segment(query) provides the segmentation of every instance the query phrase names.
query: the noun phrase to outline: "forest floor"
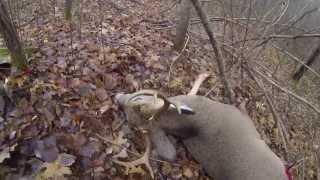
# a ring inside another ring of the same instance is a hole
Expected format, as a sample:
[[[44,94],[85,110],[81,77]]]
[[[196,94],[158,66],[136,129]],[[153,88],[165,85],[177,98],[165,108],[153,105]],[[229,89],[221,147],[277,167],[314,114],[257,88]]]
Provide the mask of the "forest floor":
[[[193,81],[200,72],[211,72],[212,76],[201,88],[199,94],[208,96],[212,99],[221,101],[223,94],[222,88],[218,78],[215,74],[216,68],[213,56],[208,41],[204,39],[192,38],[184,52],[180,54],[172,51],[174,26],[173,19],[174,9],[170,9],[170,5],[162,1],[146,0],[142,5],[136,1],[117,1],[117,5],[124,8],[120,9],[112,4],[99,4],[95,1],[85,1],[83,5],[83,13],[81,21],[77,20],[72,23],[64,20],[62,15],[40,17],[35,21],[19,29],[20,34],[26,45],[35,47],[39,50],[30,56],[30,67],[32,73],[11,78],[9,86],[13,89],[12,95],[16,106],[0,124],[0,146],[2,150],[0,154],[0,179],[17,179],[21,178],[36,179],[150,179],[150,173],[143,167],[127,169],[113,162],[113,159],[120,158],[127,160],[137,159],[136,153],[143,154],[145,146],[142,138],[125,123],[123,114],[114,101],[114,95],[118,92],[133,92],[139,89],[148,88],[157,89],[169,95],[186,94],[191,88]],[[230,80],[237,95],[248,99],[247,110],[258,126],[259,131],[268,144],[281,156],[283,155],[283,146],[269,112],[264,106],[251,84],[239,87],[238,79],[234,78]],[[200,167],[187,152],[180,142],[177,142],[178,158],[174,163],[162,161],[156,157],[151,160],[156,179],[208,179]]]

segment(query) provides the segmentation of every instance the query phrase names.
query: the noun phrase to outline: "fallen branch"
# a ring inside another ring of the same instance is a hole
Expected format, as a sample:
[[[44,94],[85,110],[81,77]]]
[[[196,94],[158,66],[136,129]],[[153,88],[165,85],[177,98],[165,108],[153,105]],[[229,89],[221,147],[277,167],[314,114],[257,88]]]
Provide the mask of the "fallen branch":
[[[201,85],[210,75],[207,73],[202,73],[201,75],[200,73],[194,83],[193,87],[192,88],[188,94],[189,95],[196,95]]]

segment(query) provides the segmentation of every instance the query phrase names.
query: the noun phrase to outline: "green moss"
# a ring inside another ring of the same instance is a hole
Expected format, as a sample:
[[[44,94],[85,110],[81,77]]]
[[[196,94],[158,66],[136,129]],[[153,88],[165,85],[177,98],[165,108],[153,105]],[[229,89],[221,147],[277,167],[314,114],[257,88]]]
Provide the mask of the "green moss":
[[[0,48],[0,63],[10,62],[10,54],[8,49],[6,48]]]
[[[0,48],[0,63],[11,62],[13,66],[17,67],[19,69],[23,69],[27,67],[27,62],[26,57],[29,57],[38,50],[36,49],[38,48],[28,47],[24,49],[23,54],[24,55],[14,54],[12,53],[10,56],[10,51],[6,48]]]

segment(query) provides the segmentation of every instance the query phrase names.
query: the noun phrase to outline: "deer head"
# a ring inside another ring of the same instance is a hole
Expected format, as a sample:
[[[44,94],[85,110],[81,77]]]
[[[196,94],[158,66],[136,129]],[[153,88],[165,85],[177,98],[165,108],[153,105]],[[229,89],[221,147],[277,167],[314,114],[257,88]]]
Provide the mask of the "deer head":
[[[161,114],[167,112],[165,111],[174,110],[179,114],[194,114],[193,110],[189,107],[179,102],[173,102],[169,100],[166,96],[159,92],[155,90],[141,90],[131,94],[124,94],[120,93],[116,95],[115,99],[120,106],[123,107],[125,112],[127,116],[127,120],[134,125],[142,127],[151,122],[158,119]]]

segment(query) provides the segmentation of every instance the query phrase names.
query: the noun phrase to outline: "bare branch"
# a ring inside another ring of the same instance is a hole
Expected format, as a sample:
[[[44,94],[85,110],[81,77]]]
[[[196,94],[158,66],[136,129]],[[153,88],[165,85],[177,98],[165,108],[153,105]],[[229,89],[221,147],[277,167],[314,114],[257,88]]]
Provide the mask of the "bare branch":
[[[278,30],[280,31],[276,33],[279,34],[284,32],[290,30],[290,28],[294,27],[297,23],[304,19],[305,16],[306,18],[306,16],[311,14],[317,11],[318,9],[319,8],[314,8],[308,11],[303,14],[293,22],[292,21],[291,25],[285,28]],[[263,42],[259,43],[254,47],[256,48],[262,46],[262,45],[267,43],[274,38],[270,37],[268,37],[268,38],[263,41]],[[264,39],[265,37],[263,34],[261,39]]]
[[[320,34],[301,34],[297,35],[271,35],[266,38],[276,39],[274,38],[285,39],[291,39],[306,38],[311,38],[320,37]]]
[[[311,72],[316,76],[319,78],[320,78],[320,74],[318,73],[306,64],[301,60],[292,54],[285,50],[275,45],[271,45],[282,53],[288,56],[289,57],[303,66]]]
[[[276,87],[282,91],[292,96],[298,100],[302,102],[308,106],[312,109],[319,114],[320,114],[320,110],[314,105],[308,101],[304,98],[298,95],[283,87],[278,84],[268,77],[264,75],[264,74],[257,70],[253,68],[250,68],[251,70],[260,76],[268,82]]]
[[[187,38],[185,42],[184,41],[184,46],[178,55],[179,56],[175,56],[172,61],[169,68],[168,79],[168,87],[170,91],[170,85],[172,70],[174,65],[177,60],[179,60],[179,59],[185,50],[187,46],[188,42],[189,44],[189,38],[190,40],[188,33],[186,37],[187,37]]]
[[[199,16],[207,34],[210,42],[214,51],[215,57],[218,65],[219,73],[219,77],[220,77],[225,89],[225,97],[227,98],[226,101],[227,103],[231,103],[232,101],[232,95],[231,93],[232,91],[226,78],[226,76],[224,70],[224,59],[221,52],[220,48],[214,36],[214,34],[210,27],[207,15],[205,13],[202,9],[200,4],[199,0],[191,0]]]
[[[246,68],[247,71],[249,75],[256,83],[263,92],[263,96],[264,95],[269,106],[274,119],[276,123],[279,128],[279,130],[283,143],[285,151],[285,159],[289,158],[288,157],[287,153],[289,152],[288,148],[289,140],[289,135],[287,130],[280,116],[277,112],[271,98],[269,94],[266,90],[262,82],[258,80],[255,76],[253,76],[250,70]]]
[[[319,44],[317,46],[310,55],[307,60],[306,63],[307,66],[311,66],[319,56],[320,54],[320,41]],[[300,66],[298,70],[294,73],[293,78],[293,79],[298,80],[300,80],[303,75],[305,71],[306,71],[308,70],[304,67],[306,66]]]

